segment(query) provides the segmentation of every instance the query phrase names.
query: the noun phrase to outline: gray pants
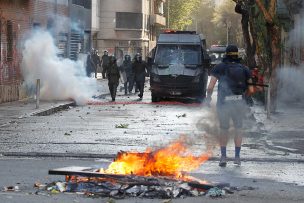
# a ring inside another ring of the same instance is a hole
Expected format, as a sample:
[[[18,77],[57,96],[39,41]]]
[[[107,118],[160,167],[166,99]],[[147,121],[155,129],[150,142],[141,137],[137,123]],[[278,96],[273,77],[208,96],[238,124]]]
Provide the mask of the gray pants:
[[[239,101],[224,102],[226,103],[218,106],[217,107],[217,113],[219,121],[220,127],[220,128],[224,130],[228,130],[230,126],[230,118],[233,122],[233,126],[234,124],[235,129],[242,129],[243,125],[243,121],[245,117],[245,112],[247,107],[245,101],[243,100]]]

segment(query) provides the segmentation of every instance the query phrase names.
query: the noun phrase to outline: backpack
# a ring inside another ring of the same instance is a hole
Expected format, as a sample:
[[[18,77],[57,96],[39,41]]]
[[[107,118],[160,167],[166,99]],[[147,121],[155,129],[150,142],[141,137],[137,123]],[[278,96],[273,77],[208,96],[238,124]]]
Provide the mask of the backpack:
[[[225,69],[225,74],[228,87],[230,90],[232,95],[243,95],[245,92],[247,88],[247,79],[245,70],[244,66],[238,63],[227,63],[227,65]]]

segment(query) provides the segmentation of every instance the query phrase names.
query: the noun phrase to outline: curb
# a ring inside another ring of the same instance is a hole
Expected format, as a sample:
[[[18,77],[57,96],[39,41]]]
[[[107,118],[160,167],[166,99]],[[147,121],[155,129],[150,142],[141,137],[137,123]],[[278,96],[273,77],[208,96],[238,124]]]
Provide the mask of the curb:
[[[3,157],[12,157],[19,158],[17,157],[30,158],[78,158],[83,159],[81,158],[90,159],[112,159],[116,158],[117,154],[89,154],[91,153],[86,154],[68,153],[53,153],[33,152],[28,152],[24,153],[20,152],[0,152],[0,158]],[[286,159],[276,158],[244,158],[243,157],[242,162],[249,162],[270,163],[296,163],[303,164],[304,160],[302,159],[290,158]],[[211,157],[207,160],[210,161],[218,161],[221,159],[218,157]],[[227,161],[232,161],[235,159],[231,158],[228,158]]]
[[[38,111],[30,113],[29,116],[47,116],[63,110],[69,109],[70,106],[76,106],[76,102],[74,100],[73,102],[63,103],[65,104],[60,104],[56,106],[50,107],[52,108],[38,110]]]

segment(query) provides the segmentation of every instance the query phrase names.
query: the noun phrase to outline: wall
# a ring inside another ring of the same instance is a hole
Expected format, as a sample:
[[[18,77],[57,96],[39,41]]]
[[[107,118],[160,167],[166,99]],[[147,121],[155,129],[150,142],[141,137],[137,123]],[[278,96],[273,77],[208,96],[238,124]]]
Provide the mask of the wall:
[[[0,103],[14,101],[23,98],[27,96],[25,92],[22,88],[21,62],[22,60],[22,44],[27,35],[34,25],[46,28],[52,24],[52,20],[56,14],[63,16],[68,16],[68,0],[0,0],[0,19],[1,23],[0,28]],[[61,28],[57,28],[54,31],[54,36],[58,39],[56,43],[60,43],[60,37],[58,37],[59,33],[67,32],[62,25]],[[12,24],[12,33],[8,32],[8,24]],[[12,42],[10,47],[8,41]],[[58,6],[54,6],[56,2]]]
[[[12,1],[8,0],[0,0],[0,18],[1,22],[0,29],[0,43],[1,41],[0,48],[0,103],[12,101],[17,100],[21,97],[21,91],[20,86],[22,81],[20,69],[21,58],[20,45],[21,39],[22,41],[23,34],[30,30],[30,4],[28,1],[16,0]],[[7,29],[10,22],[12,23],[12,33],[10,34]],[[8,45],[8,41],[12,41],[11,47],[12,55],[9,54],[10,50],[10,45]]]

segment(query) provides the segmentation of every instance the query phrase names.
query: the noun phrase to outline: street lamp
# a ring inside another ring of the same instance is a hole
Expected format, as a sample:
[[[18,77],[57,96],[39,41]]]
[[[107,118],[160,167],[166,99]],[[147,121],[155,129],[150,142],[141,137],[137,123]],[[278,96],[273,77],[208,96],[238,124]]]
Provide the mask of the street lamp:
[[[226,38],[227,42],[227,47],[229,44],[229,33],[231,26],[231,21],[226,20],[226,36],[227,34]]]

